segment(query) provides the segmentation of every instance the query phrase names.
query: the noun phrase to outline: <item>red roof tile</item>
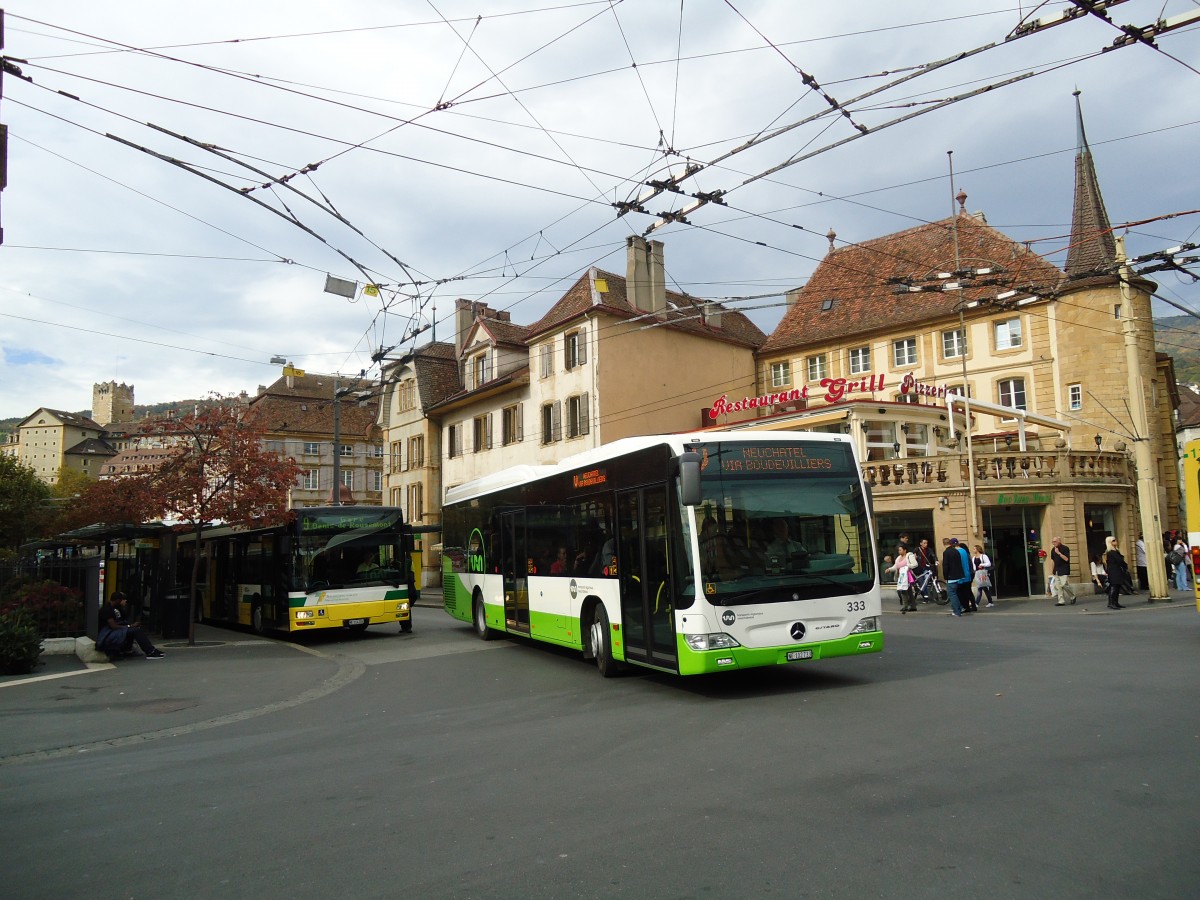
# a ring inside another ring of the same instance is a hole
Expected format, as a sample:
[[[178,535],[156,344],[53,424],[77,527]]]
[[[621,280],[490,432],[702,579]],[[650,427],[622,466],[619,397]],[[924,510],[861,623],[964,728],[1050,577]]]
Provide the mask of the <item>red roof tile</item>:
[[[992,298],[1010,289],[1052,292],[1064,278],[1061,270],[971,214],[959,213],[957,219],[958,269],[1000,267],[1002,284],[978,287],[960,292],[930,291],[898,294],[888,279],[905,279],[920,284],[931,275],[956,270],[954,219],[943,220],[831,251],[824,258],[760,351],[770,353],[818,344],[895,327],[898,322],[917,323],[944,318],[956,312],[959,300]],[[833,301],[829,309],[822,309],[828,299]]]

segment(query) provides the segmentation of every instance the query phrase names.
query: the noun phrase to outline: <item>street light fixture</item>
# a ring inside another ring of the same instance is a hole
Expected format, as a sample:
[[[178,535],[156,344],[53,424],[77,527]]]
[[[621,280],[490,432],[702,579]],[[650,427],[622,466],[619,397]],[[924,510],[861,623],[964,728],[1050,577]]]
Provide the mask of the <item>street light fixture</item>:
[[[1095,444],[1098,452],[1102,450],[1103,437],[1099,434],[1096,434],[1094,437]]]

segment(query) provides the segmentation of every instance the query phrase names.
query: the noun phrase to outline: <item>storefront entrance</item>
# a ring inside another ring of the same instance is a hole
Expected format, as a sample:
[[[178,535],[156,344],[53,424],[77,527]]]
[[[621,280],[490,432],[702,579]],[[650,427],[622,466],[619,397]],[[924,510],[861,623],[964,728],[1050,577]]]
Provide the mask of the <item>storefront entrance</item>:
[[[1017,507],[983,508],[983,523],[987,538],[985,548],[993,561],[995,590],[997,597],[1028,596],[1044,595],[1046,591],[1045,562],[1040,556],[1043,546],[1041,527],[1044,507]]]

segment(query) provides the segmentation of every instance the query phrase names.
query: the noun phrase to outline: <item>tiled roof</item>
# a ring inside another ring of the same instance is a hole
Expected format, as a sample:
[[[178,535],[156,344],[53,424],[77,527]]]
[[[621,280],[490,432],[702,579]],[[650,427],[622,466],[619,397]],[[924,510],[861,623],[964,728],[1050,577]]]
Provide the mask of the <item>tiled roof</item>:
[[[262,425],[267,434],[333,434],[333,400],[335,376],[308,374],[303,376],[292,376],[292,384],[288,385],[288,377],[282,377],[249,402],[248,418]],[[340,405],[340,433],[345,438],[365,436],[375,422],[378,398],[374,396],[362,407],[350,396],[343,399]],[[364,379],[337,377],[338,388],[354,391],[371,390],[377,386],[374,382]]]
[[[628,319],[645,316],[652,321],[645,311],[634,307],[627,298],[625,277],[598,270],[591,270],[579,278],[555,305],[539,320],[528,328],[528,339],[533,340],[545,333],[562,326],[589,311],[600,311],[616,317]],[[667,291],[666,327],[715,339],[756,348],[766,339],[766,335],[743,314],[714,303],[672,291]],[[601,303],[593,304],[593,276],[606,284],[607,291],[596,293]],[[720,325],[705,320],[704,312],[707,307],[709,313],[720,312]]]
[[[95,456],[112,457],[118,452],[104,440],[97,438],[87,438],[65,451],[65,454],[74,455]]]
[[[18,424],[18,428],[27,425],[34,417],[43,412],[48,413],[59,419],[65,425],[89,430],[104,431],[103,427],[87,416],[50,408],[42,407]]]
[[[1180,428],[1192,428],[1200,426],[1200,396],[1192,386],[1181,386],[1179,393],[1179,404],[1178,411]]]
[[[496,377],[475,388],[461,390],[444,398],[437,403],[426,407],[427,412],[443,413],[448,409],[454,408],[482,397],[489,397],[505,393],[521,386],[528,382],[530,369],[527,364],[512,371]]]
[[[528,327],[514,324],[510,321],[486,317],[481,317],[476,320],[479,325],[488,332],[495,344],[499,345],[524,346],[529,331]]]
[[[971,214],[960,212],[956,217],[959,268],[1002,267],[1001,283],[957,292],[928,291],[898,294],[889,279],[909,279],[920,285],[929,276],[956,270],[954,219],[947,219],[828,252],[760,351],[768,353],[818,344],[881,330],[894,331],[898,323],[918,323],[943,318],[955,313],[960,300],[992,298],[1011,288],[1053,291],[1064,277],[1056,267]]]
[[[435,342],[414,350],[413,366],[422,408],[426,410],[459,392],[461,386],[455,346],[451,343],[443,342]]]

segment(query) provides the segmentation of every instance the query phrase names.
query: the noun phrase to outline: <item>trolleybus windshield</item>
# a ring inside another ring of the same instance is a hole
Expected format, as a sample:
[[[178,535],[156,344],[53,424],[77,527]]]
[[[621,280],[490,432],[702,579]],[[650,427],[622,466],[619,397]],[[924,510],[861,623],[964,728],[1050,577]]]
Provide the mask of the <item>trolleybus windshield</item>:
[[[727,442],[709,444],[700,448],[702,501],[695,509],[701,568],[698,578],[709,601],[718,605],[770,602],[868,592],[875,580],[866,502],[857,466],[849,444],[802,441],[785,445]]]
[[[312,508],[298,511],[297,568],[301,583],[295,587],[310,592],[326,589],[385,584],[401,585],[407,579],[407,561],[402,536],[402,522],[399,510],[392,508],[374,510],[358,508],[342,512],[334,508]]]

